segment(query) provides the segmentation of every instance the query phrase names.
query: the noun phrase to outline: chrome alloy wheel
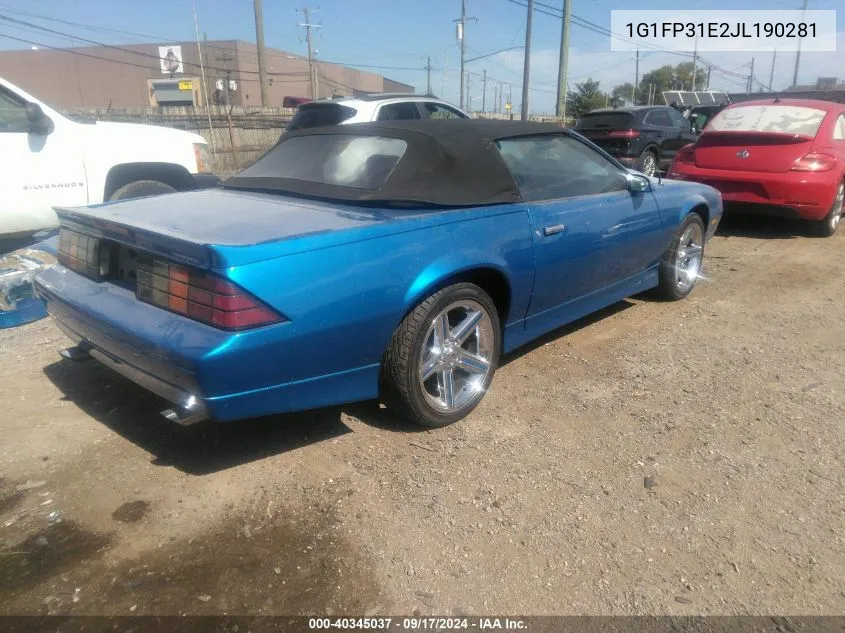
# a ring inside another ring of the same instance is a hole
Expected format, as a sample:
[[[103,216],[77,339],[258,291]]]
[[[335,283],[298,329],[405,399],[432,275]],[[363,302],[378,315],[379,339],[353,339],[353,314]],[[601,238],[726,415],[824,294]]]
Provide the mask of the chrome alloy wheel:
[[[845,210],[845,183],[841,183],[837,191],[837,193],[830,216],[829,220],[831,232],[832,233],[836,231],[840,222],[842,215]]]
[[[495,348],[493,323],[485,308],[474,300],[458,300],[448,306],[434,318],[426,334],[418,368],[418,378],[427,403],[436,410],[443,413],[452,413],[472,403],[481,392],[492,369],[492,358]]]
[[[649,151],[644,157],[641,172],[645,175],[651,177],[656,173],[657,169],[657,162],[656,158],[653,153]]]
[[[694,284],[700,270],[702,260],[704,237],[702,227],[697,223],[691,223],[685,230],[680,239],[677,250],[675,264],[675,278],[678,290],[683,293],[688,292]]]

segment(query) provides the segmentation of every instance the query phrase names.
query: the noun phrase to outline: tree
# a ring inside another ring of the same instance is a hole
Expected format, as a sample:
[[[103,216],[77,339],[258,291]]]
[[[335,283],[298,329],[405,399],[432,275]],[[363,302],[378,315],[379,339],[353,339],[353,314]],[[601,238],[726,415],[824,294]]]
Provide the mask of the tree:
[[[627,82],[613,88],[610,101],[613,107],[620,107],[632,101],[634,88],[632,83]]]
[[[662,104],[662,92],[674,90],[693,90],[692,81],[693,62],[682,62],[675,66],[666,65],[644,74],[639,85],[637,99],[639,104],[648,104],[649,90],[653,90],[654,102]],[[699,67],[695,83],[695,90],[703,90],[706,86],[706,72]]]
[[[706,72],[700,66],[696,74],[695,87],[692,87],[693,62],[684,62],[679,64],[675,68],[675,76],[677,81],[682,84],[684,90],[694,90],[699,91],[706,89]]]
[[[644,74],[639,84],[637,100],[638,104],[649,104],[649,92],[653,90],[656,96],[655,101],[659,103],[660,93],[664,91],[678,89],[675,77],[674,67],[670,65],[665,65],[661,67]]]
[[[599,108],[604,107],[608,104],[609,96],[599,89],[599,82],[591,79],[588,79],[582,83],[576,83],[576,90],[568,92],[567,97],[567,114],[572,116],[578,118],[590,111]]]

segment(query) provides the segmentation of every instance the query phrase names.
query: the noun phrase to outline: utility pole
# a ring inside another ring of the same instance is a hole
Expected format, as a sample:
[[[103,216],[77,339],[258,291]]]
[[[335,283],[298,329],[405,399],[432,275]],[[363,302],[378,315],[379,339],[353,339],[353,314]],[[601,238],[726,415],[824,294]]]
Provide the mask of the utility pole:
[[[638,87],[639,79],[639,60],[640,56],[639,53],[639,49],[636,50],[635,75],[635,80],[632,92],[632,104],[636,106],[636,95]]]
[[[753,56],[750,67],[750,72],[748,80],[748,86],[746,94],[750,94],[753,90],[754,71],[755,59]]]
[[[563,0],[563,9],[559,64],[556,111],[556,116],[562,117],[565,123],[568,73],[569,33],[571,17],[571,8],[572,0]]]
[[[508,99],[507,104],[507,108],[510,116],[510,120],[513,120],[512,97],[512,84],[510,83],[508,84],[509,88]]]
[[[316,74],[316,69],[314,63],[314,55],[311,29],[320,27],[320,25],[311,24],[310,19],[310,9],[306,6],[303,10],[305,18],[305,22],[298,25],[306,29],[306,39],[308,51],[309,79],[312,99],[318,99],[318,90]]]
[[[707,70],[707,79],[706,90],[709,91],[710,89],[710,84],[712,67],[708,65]]]
[[[445,85],[447,80],[448,62],[448,49],[446,49],[444,53],[444,63],[443,76],[441,86],[441,97],[444,97],[445,93]]]
[[[465,84],[464,86],[465,70],[465,28],[467,20],[473,20],[477,21],[475,17],[466,17],[466,0],[462,0],[461,5],[461,17],[455,21],[457,24],[457,35],[460,45],[460,108],[464,109],[465,105],[464,96]]]
[[[263,19],[262,0],[254,0],[254,5],[256,37],[258,68],[260,88],[261,105],[267,107],[269,103],[265,54],[264,31]]]
[[[772,92],[773,79],[774,75],[775,65],[777,52],[775,48],[773,55],[770,73],[770,77],[768,87],[768,92]]]
[[[466,95],[466,102],[465,100],[467,110],[471,113],[472,109],[471,96],[471,86],[470,88],[471,80],[471,75],[467,72],[465,77]]]
[[[694,92],[696,91],[696,85],[697,63],[698,58],[697,53],[697,36],[695,40],[693,60],[692,80],[692,84],[691,91]]]
[[[798,46],[796,54],[794,71],[793,80],[793,85],[797,85],[798,83],[799,66],[800,62],[802,37],[798,41]],[[804,20],[804,13],[807,8],[808,0],[803,0],[802,15],[802,23]]]
[[[427,59],[427,64],[426,68],[427,72],[427,90],[426,92],[429,96],[431,93],[431,72],[432,68],[430,55]]]
[[[217,61],[223,62],[224,66],[225,79],[224,80],[225,85],[224,88],[224,102],[226,106],[231,106],[231,98],[230,86],[231,80],[231,71],[229,64],[233,58],[228,50],[224,50],[221,56],[217,57]]]
[[[503,86],[502,82],[499,82],[499,87],[498,108],[498,112],[501,113],[503,112]]]
[[[487,89],[486,91],[487,79],[487,72],[485,68],[483,71],[483,76],[482,83],[483,87],[482,102],[482,113],[486,112],[486,95]]]
[[[531,39],[534,4],[534,0],[528,0],[527,5],[527,13],[526,32],[523,79],[521,113],[521,120],[528,120],[529,104],[530,65]]]
[[[213,141],[214,137],[211,115],[211,104],[209,100],[209,91],[207,77],[205,69],[206,53],[208,52],[201,47],[199,37],[198,21],[195,1],[192,4],[195,27],[195,34],[197,42],[201,73],[203,88],[203,98],[208,120],[209,132],[208,144],[213,154],[216,158],[215,146]]]

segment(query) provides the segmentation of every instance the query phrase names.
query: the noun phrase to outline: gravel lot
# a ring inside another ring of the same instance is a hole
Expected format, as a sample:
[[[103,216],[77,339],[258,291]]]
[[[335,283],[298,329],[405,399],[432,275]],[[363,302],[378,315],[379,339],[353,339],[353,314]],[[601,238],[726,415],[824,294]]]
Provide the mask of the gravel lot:
[[[95,363],[72,364],[56,355],[67,342],[49,320],[0,333],[0,613],[77,614],[468,614],[842,614],[845,610],[845,510],[843,450],[845,342],[845,233],[828,240],[805,237],[799,224],[730,217],[708,248],[703,279],[691,297],[681,303],[662,303],[638,297],[547,337],[529,350],[507,359],[482,405],[466,420],[444,430],[420,431],[370,403],[227,425],[205,424],[182,430],[158,418],[161,401]]]

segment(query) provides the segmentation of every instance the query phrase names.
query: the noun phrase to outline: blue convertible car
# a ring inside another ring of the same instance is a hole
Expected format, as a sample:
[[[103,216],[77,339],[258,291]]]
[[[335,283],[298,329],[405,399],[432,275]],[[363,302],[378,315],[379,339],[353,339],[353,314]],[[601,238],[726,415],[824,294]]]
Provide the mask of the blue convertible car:
[[[691,291],[699,273],[706,240],[714,233],[723,209],[718,191],[699,184],[653,180],[632,172],[580,136],[552,125],[499,121],[431,120],[328,127],[285,134],[269,152],[218,190],[185,193],[58,211],[61,222],[58,265],[38,275],[36,286],[59,325],[77,345],[62,353],[73,359],[93,357],[173,403],[163,414],[182,425],[206,418],[223,421],[379,398],[389,407],[427,426],[440,426],[461,419],[478,404],[491,383],[500,356],[559,326],[651,287],[667,299],[681,299]]]

